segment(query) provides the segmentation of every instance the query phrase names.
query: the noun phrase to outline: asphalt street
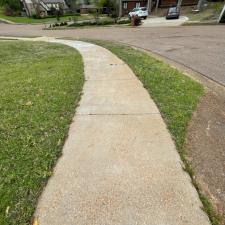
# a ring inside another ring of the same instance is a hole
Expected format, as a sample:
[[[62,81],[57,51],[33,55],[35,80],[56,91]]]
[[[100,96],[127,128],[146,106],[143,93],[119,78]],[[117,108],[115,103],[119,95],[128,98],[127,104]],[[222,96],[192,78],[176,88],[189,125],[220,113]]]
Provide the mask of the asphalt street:
[[[118,41],[151,51],[185,66],[225,86],[225,26],[221,25],[215,26],[191,26],[169,27],[135,28],[117,27],[87,28],[67,30],[43,30],[44,25],[16,25],[0,24],[0,36],[48,36],[61,37],[84,38],[105,40]]]

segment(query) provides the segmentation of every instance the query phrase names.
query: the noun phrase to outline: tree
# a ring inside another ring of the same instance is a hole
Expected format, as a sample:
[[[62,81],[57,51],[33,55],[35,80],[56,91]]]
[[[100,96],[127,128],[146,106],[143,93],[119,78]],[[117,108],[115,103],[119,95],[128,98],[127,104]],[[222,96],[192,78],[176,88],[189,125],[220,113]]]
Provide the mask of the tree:
[[[71,10],[76,10],[78,8],[79,2],[78,0],[66,0],[66,3]]]
[[[151,13],[152,5],[152,0],[148,0],[147,3],[147,9],[149,13]]]
[[[200,11],[202,10],[203,4],[206,2],[203,0],[199,0],[197,6],[197,10]]]
[[[119,16],[120,18],[119,11],[119,7],[118,2],[114,0],[110,0],[111,17],[114,18],[115,18],[116,21]]]
[[[118,6],[118,2],[115,0],[92,0],[92,4],[95,4],[99,10],[103,8],[107,8],[108,9],[108,13],[112,16],[110,17],[117,18],[118,18],[119,14]]]
[[[157,0],[156,5],[155,11],[156,15],[157,15],[159,4],[159,0]]]
[[[182,4],[182,0],[178,0],[177,6],[179,10],[180,9]]]
[[[0,5],[6,7],[7,6],[11,8],[11,9],[15,11],[20,10],[20,1],[18,0],[0,0]]]
[[[17,12],[21,10],[21,8],[20,1],[18,0],[0,0],[0,6],[3,6],[4,8],[5,14],[11,16],[17,14],[19,13]]]
[[[220,14],[218,21],[218,23],[225,23],[225,3],[223,7],[223,8]]]

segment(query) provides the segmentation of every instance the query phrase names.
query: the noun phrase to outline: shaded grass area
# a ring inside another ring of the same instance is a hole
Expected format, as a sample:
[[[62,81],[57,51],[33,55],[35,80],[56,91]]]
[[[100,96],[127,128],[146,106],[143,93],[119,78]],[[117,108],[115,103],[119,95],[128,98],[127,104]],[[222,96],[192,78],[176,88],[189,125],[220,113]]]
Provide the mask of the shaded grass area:
[[[35,42],[9,41],[0,41],[0,107],[0,225],[29,224],[38,198],[48,178],[51,174],[52,168],[60,154],[71,121],[75,111],[75,107],[79,99],[84,79],[83,76],[83,66],[82,59],[79,53],[72,48],[60,45]]]
[[[220,224],[221,218],[215,211],[211,203],[203,194],[199,186],[194,177],[194,172],[186,157],[185,146],[185,142],[188,123],[191,119],[192,115],[195,110],[200,99],[204,92],[203,86],[175,69],[143,52],[121,44],[117,44],[104,41],[91,41],[106,48],[115,54],[125,62],[126,62],[143,84],[157,105],[165,121],[183,161],[185,165],[185,170],[190,174],[192,181],[198,192],[204,207],[204,211],[208,214],[213,225],[217,225]]]

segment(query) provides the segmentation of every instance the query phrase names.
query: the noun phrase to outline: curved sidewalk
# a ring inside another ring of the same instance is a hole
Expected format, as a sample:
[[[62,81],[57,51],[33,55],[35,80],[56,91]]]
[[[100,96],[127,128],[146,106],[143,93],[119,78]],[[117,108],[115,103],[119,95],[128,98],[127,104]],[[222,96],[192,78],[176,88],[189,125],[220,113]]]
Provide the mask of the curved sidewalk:
[[[56,166],[53,175],[50,179],[39,201],[35,215],[40,225],[210,225],[208,218],[201,208],[201,203],[188,175],[183,171],[181,161],[166,127],[157,108],[145,89],[127,65],[106,49],[92,44],[75,41],[53,40],[52,42],[62,43],[78,49],[83,56],[86,80],[83,91],[84,92],[69,132],[68,138],[63,149],[63,153]]]

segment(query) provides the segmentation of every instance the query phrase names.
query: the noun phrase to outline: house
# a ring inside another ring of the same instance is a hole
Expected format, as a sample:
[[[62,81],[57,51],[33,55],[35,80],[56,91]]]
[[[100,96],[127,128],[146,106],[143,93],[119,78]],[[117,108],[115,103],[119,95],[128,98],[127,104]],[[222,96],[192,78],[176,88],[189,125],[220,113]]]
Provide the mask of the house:
[[[30,17],[36,14],[36,10],[32,1],[33,0],[21,0],[22,10],[22,15]]]
[[[126,15],[132,10],[135,8],[142,7],[147,7],[147,0],[140,0],[142,1],[134,0],[123,0],[121,1],[122,7],[121,6],[122,10],[122,15]]]
[[[21,0],[22,6],[23,4],[23,9],[26,13],[26,15],[30,17],[37,14],[41,17],[44,17],[52,13],[52,10],[59,10],[63,13],[67,11],[68,9],[68,7],[65,1],[66,0]]]
[[[128,14],[132,9],[140,7],[147,7],[150,13],[155,7],[157,2],[157,0],[126,0],[120,0],[120,16],[123,16]],[[158,0],[158,1],[159,1],[159,7],[163,8],[164,7],[168,7],[172,5],[177,5],[178,1],[178,0]],[[182,0],[182,6],[195,5],[198,3],[198,0]]]
[[[172,5],[177,5],[178,1],[176,0],[160,0],[159,3],[159,7],[163,8],[164,7],[168,7]],[[181,6],[187,6],[196,5],[198,4],[198,0],[182,0]]]
[[[49,7],[45,9],[47,10],[45,11],[47,11],[52,8],[54,8],[58,10],[62,9],[64,12],[68,9],[68,7],[65,1],[66,0],[39,0],[40,3],[43,2],[45,6]]]

